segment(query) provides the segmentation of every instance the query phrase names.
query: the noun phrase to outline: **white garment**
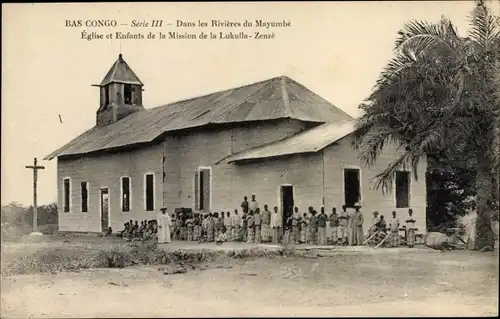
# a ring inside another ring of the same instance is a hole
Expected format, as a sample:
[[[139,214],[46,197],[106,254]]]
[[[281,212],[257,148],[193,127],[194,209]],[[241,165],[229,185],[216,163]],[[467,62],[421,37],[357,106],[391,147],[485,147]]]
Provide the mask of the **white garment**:
[[[411,220],[411,219],[415,220],[414,216],[407,215],[406,219],[405,219],[406,222],[407,228],[415,228],[415,222],[410,222],[406,221],[407,220]]]
[[[241,223],[241,219],[239,215],[237,215],[235,214],[231,216],[232,220],[232,226],[239,226]]]
[[[271,214],[270,227],[281,227],[282,221],[279,214],[274,212],[272,213]]]
[[[255,200],[254,202],[253,200],[249,202],[249,211],[253,211],[255,214],[255,210],[260,206],[258,206],[258,202]]]
[[[399,220],[396,216],[396,218],[393,218],[390,222],[390,229],[394,231],[399,230]]]
[[[225,217],[224,224],[226,227],[230,227],[234,224],[232,222],[232,218],[230,215],[229,217]]]
[[[171,224],[171,220],[169,214],[166,214],[160,213],[157,218],[158,228],[158,243],[170,243],[171,241],[171,234],[170,230]]]

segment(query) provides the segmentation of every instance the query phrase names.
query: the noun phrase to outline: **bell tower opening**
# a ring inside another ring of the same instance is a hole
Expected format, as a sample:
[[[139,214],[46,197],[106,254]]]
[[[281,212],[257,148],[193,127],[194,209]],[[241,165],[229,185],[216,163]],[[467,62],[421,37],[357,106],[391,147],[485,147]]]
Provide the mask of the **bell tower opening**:
[[[96,124],[99,126],[109,124],[117,121],[135,112],[143,110],[142,99],[143,84],[137,76],[128,65],[123,58],[121,53],[118,58],[99,85],[95,85],[100,88],[100,106],[97,112]]]

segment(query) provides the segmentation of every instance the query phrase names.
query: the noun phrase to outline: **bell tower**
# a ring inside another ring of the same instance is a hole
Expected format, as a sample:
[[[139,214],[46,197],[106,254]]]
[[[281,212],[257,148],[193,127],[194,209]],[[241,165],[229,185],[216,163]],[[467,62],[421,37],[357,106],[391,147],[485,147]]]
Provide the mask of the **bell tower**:
[[[96,125],[100,126],[113,123],[123,118],[132,113],[143,110],[142,99],[143,84],[137,76],[128,65],[123,58],[121,53],[118,58],[99,85],[94,85],[100,88],[100,106],[97,112],[96,121]]]

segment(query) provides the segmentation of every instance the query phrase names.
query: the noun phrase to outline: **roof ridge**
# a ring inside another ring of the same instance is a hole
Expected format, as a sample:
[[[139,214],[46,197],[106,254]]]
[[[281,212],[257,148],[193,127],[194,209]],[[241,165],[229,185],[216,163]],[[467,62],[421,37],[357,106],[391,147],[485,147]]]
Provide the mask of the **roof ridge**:
[[[251,86],[266,82],[270,82],[273,80],[279,79],[281,77],[279,76],[274,76],[276,77],[269,78],[265,80],[257,81],[249,84],[223,89],[209,93],[194,96],[189,98],[183,99],[178,100],[161,105],[157,106],[147,109],[148,110],[152,110],[158,108],[165,107],[184,102],[186,102],[197,99],[220,93],[226,92]]]
[[[344,114],[350,117],[350,118],[354,118],[349,114],[347,113],[343,110],[327,100],[317,93],[316,93],[299,82],[291,78],[287,77],[290,81],[299,86],[303,89],[313,94],[319,98],[328,105],[329,108],[339,111]]]
[[[282,76],[281,75],[280,80],[282,95],[283,103],[286,110],[286,112],[288,116],[292,116],[292,112],[290,106],[289,98],[288,93],[286,87],[286,82],[287,78],[286,76]]]
[[[234,103],[218,116],[217,119],[219,119],[224,115],[228,113],[234,108],[241,105],[242,104],[247,101],[254,95],[261,90],[270,84],[273,81],[267,80],[269,81],[264,81],[262,85],[253,92],[247,96],[247,97],[240,101],[238,101],[235,103]],[[235,90],[240,88],[236,88],[232,90]]]

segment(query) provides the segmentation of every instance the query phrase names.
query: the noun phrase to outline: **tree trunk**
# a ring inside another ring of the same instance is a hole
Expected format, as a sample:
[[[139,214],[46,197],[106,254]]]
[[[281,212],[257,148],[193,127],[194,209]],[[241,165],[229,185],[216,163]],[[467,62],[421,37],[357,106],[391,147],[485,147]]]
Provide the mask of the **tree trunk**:
[[[492,186],[491,165],[486,155],[482,153],[478,155],[477,161],[478,160],[476,176],[477,193],[476,200],[476,209],[477,213],[476,230],[475,249],[483,251],[493,250],[495,241],[491,221],[492,214],[490,204],[493,197],[491,192]]]

